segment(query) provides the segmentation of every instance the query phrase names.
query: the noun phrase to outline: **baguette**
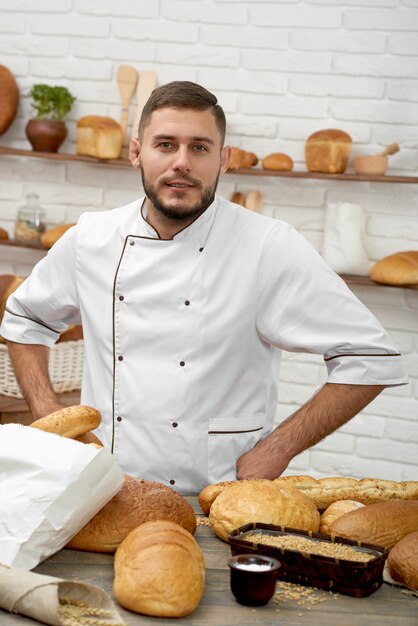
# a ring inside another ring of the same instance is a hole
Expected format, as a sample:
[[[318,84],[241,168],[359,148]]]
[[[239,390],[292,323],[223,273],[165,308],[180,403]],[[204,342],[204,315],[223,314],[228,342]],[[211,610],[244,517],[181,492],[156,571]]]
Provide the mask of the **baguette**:
[[[418,531],[407,535],[394,545],[389,553],[387,563],[389,572],[393,579],[404,584],[412,589],[418,590]]]
[[[344,477],[333,477],[323,478],[318,480],[306,475],[292,475],[280,477],[273,480],[280,486],[294,486],[313,499],[319,510],[324,510],[331,504],[339,500],[355,500],[365,505],[392,500],[405,500],[418,499],[418,482],[414,481],[396,482],[382,479],[370,478],[359,479]],[[222,491],[235,481],[228,481],[209,485],[200,492],[198,500],[202,510],[207,515],[213,502]]]
[[[74,439],[98,427],[101,421],[101,415],[95,408],[83,405],[75,405],[54,412],[33,422],[29,427],[37,428],[44,431],[54,433],[64,437]]]
[[[406,535],[418,530],[418,499],[409,501],[399,501],[381,502],[352,511],[343,515],[331,524],[330,531],[331,535],[362,542],[380,545],[390,549]]]

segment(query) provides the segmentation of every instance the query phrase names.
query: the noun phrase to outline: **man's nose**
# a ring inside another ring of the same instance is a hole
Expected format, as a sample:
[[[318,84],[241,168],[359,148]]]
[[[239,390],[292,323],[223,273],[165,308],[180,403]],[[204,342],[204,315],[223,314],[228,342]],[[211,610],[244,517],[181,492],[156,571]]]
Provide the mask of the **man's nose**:
[[[172,169],[176,171],[190,171],[191,167],[190,160],[190,156],[187,146],[182,147],[181,145],[175,153],[172,165]]]

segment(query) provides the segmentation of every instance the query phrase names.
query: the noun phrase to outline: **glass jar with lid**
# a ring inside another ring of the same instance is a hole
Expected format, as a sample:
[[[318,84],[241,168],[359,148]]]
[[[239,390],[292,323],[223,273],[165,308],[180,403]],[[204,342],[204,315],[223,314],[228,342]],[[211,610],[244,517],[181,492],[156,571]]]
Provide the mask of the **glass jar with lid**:
[[[26,204],[18,209],[17,217],[15,227],[15,239],[18,241],[30,243],[38,243],[46,229],[45,218],[45,211],[39,206],[39,195],[34,193],[30,193],[26,195]]]

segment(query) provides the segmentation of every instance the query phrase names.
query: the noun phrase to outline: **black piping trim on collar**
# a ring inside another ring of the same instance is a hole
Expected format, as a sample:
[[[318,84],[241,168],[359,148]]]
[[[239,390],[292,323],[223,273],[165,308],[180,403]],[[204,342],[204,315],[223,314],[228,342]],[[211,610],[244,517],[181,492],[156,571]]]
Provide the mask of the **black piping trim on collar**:
[[[364,354],[356,353],[348,353],[346,354],[342,354],[336,355],[329,357],[324,357],[324,361],[328,361],[332,360],[336,358],[345,357],[394,357],[401,356],[401,354],[400,353],[388,354],[380,354],[362,353]]]
[[[6,310],[9,314],[29,320],[40,325],[57,334],[60,335],[62,331],[58,331],[50,327],[44,323],[24,315],[15,313],[12,311],[7,307],[6,306]]]

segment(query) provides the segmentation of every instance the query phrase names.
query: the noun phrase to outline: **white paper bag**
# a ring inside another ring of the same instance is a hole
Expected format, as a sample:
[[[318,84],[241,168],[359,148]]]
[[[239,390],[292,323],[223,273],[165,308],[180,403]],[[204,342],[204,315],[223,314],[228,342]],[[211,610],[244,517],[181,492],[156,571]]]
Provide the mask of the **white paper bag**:
[[[326,211],[323,249],[321,254],[325,260],[335,272],[359,275],[367,275],[371,266],[363,241],[364,231],[364,211],[360,205],[346,202],[339,203],[328,203]]]
[[[61,549],[117,492],[122,487],[123,477],[109,450],[85,444],[36,429],[16,424],[0,425],[0,563],[31,569],[49,556]]]

